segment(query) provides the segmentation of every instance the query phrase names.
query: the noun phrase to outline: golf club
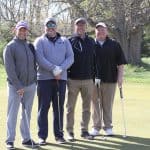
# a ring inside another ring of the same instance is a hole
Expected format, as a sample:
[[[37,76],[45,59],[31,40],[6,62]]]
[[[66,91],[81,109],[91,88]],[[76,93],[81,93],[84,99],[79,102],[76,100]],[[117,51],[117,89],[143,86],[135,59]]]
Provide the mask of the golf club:
[[[26,107],[25,109],[25,105],[23,101],[23,96],[21,96],[21,101],[23,110],[25,114],[26,121],[29,132],[30,136],[30,138],[32,145],[32,149],[36,148],[34,147],[32,139],[31,140],[30,127],[28,117]]]
[[[97,85],[97,98],[99,106],[99,112],[102,108],[102,106],[100,98],[100,95],[99,91],[100,93],[100,88],[98,84]],[[102,113],[101,111],[100,119],[101,119],[103,114]]]
[[[123,96],[122,87],[119,88],[120,94],[121,105],[122,113],[123,125],[124,129],[124,133],[123,138],[126,138],[126,123],[125,118],[124,105],[124,100]]]
[[[60,100],[59,87],[59,82],[60,81],[56,80],[57,88],[57,95],[58,109],[58,115],[59,119],[58,117],[59,121],[59,131],[62,132],[64,132],[62,130],[61,123],[60,112],[61,114],[60,109]]]

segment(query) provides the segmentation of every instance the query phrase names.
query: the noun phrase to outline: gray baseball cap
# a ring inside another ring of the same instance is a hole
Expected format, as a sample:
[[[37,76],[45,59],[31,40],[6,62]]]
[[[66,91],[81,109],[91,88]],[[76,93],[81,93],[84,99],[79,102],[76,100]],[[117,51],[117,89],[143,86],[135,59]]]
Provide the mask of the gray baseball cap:
[[[44,24],[45,26],[48,22],[52,22],[52,23],[56,24],[56,19],[51,17],[50,18],[46,18]]]

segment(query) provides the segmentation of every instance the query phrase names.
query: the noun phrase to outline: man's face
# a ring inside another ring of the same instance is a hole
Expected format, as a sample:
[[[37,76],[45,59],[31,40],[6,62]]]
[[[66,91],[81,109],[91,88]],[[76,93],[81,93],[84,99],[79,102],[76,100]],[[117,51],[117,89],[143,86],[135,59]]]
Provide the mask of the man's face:
[[[25,28],[23,27],[19,29],[16,29],[16,35],[19,39],[24,40],[26,39],[28,34],[28,30]]]
[[[105,27],[100,26],[95,29],[96,39],[104,41],[102,40],[105,40],[108,34],[107,28]]]
[[[49,37],[55,37],[56,36],[56,32],[57,28],[56,29],[56,24],[55,24],[51,22],[47,23],[47,25],[45,27],[45,31]]]
[[[86,23],[78,22],[75,26],[75,33],[77,33],[79,35],[84,35],[85,33],[86,27]]]

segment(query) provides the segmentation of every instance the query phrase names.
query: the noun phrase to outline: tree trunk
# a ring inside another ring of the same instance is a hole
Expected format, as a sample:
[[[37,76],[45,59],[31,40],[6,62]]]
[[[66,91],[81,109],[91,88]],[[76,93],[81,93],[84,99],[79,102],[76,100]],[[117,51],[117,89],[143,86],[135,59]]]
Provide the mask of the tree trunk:
[[[140,26],[135,29],[131,31],[130,32],[128,35],[127,30],[126,28],[122,28],[118,29],[116,33],[115,34],[116,39],[117,37],[117,41],[119,41],[123,50],[128,63],[132,64],[137,65],[140,63],[141,57],[141,44],[142,40],[143,30],[141,26]]]
[[[129,64],[130,63],[136,65],[138,65],[141,61],[141,46],[142,40],[143,30],[141,26],[139,26],[130,33],[129,42],[128,57]]]

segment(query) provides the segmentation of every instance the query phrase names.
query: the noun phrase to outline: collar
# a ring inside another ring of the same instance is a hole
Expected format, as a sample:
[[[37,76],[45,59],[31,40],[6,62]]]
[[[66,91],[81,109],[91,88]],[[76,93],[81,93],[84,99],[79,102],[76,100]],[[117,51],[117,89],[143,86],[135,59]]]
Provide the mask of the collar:
[[[56,36],[54,37],[49,37],[46,33],[45,35],[48,39],[49,40],[54,43],[61,37],[60,33],[56,33]]]
[[[22,42],[23,42],[23,43],[28,41],[25,39],[24,40],[20,39],[16,36],[13,38],[15,41]]]
[[[75,32],[72,36],[72,37],[84,40],[84,39],[88,37],[87,33],[86,32],[84,38],[82,38],[76,33]]]

